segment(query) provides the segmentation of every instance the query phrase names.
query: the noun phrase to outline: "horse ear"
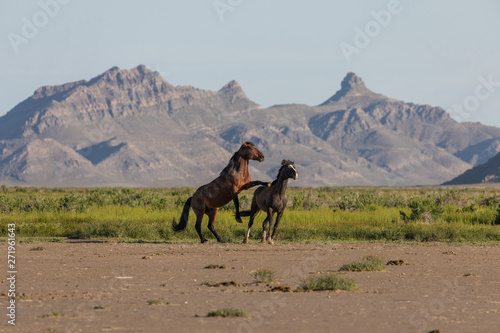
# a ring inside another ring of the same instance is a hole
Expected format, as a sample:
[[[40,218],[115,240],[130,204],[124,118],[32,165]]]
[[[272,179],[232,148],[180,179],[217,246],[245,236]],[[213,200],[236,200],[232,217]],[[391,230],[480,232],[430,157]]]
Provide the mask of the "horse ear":
[[[242,141],[242,146],[246,148],[248,145],[247,143],[246,145],[246,143]]]
[[[283,158],[281,165],[286,165],[287,161],[284,159]]]

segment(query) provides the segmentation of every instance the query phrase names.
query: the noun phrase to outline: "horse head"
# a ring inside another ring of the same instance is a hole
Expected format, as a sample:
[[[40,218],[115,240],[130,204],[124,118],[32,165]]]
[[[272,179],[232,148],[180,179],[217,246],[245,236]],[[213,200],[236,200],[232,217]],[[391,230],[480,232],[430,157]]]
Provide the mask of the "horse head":
[[[255,160],[260,162],[264,161],[265,157],[263,153],[257,149],[253,143],[248,141],[246,142],[242,142],[242,146],[240,148],[239,152],[241,157],[247,160]]]
[[[288,179],[290,178],[295,180],[298,179],[298,173],[294,166],[294,162],[289,160],[282,160],[282,165],[278,173],[278,177],[276,178],[284,177],[284,179]]]

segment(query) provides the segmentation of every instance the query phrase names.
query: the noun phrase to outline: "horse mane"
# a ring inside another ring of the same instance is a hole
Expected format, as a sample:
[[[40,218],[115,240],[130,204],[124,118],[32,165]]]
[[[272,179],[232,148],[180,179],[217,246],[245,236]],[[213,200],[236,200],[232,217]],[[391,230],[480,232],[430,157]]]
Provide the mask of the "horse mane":
[[[241,147],[239,150],[234,153],[230,160],[228,164],[221,172],[219,176],[222,176],[227,174],[232,170],[237,169],[235,170],[239,170],[240,166],[239,158],[238,158]],[[248,141],[244,143],[250,146],[255,147],[255,146],[252,142]]]
[[[284,167],[288,165],[294,165],[294,162],[290,160],[287,160],[283,159],[281,165],[282,165],[279,170],[276,178],[271,184],[271,186],[275,185],[278,181],[280,177]]]

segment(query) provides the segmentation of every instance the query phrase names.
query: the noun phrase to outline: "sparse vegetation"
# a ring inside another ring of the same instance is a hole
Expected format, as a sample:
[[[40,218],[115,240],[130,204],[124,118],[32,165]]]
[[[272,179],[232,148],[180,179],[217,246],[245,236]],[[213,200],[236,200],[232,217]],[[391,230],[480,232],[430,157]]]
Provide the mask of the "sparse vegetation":
[[[224,269],[227,267],[224,265],[210,264],[203,267],[206,269]]]
[[[29,300],[30,298],[29,296],[24,293],[23,293],[16,295],[16,299],[21,300]]]
[[[303,290],[308,291],[339,290],[352,291],[360,290],[359,289],[353,279],[345,278],[339,276],[335,274],[326,274],[324,275],[314,276],[310,277],[302,282],[301,287]]]
[[[410,264],[405,261],[401,259],[397,259],[399,260],[391,260],[386,263],[386,265],[393,266],[409,265]]]
[[[164,304],[164,302],[160,300],[156,299],[151,299],[153,300],[149,300],[147,301],[148,305],[160,305]]]
[[[254,275],[256,283],[269,283],[274,281],[275,279],[275,272],[269,269],[264,268],[256,271]]]
[[[112,307],[108,306],[98,305],[93,308],[96,310],[100,310],[109,309]]]
[[[204,282],[200,285],[205,286],[212,287],[229,286],[239,286],[241,285],[233,281],[228,281],[226,282]]]
[[[201,284],[202,286],[215,287],[220,286],[219,283],[214,282],[210,281],[205,281],[207,282],[202,282]]]
[[[358,261],[354,261],[354,262],[343,265],[340,269],[340,271],[381,271],[385,270],[385,265],[383,259],[376,255],[369,255]]]
[[[443,241],[448,242],[500,242],[500,206],[500,198],[494,189],[400,188],[292,188],[288,189],[289,206],[281,221],[278,242],[380,241],[413,242]],[[74,189],[21,188],[3,187],[0,193],[0,233],[6,236],[8,223],[16,223],[16,235],[21,241],[69,238],[85,239],[94,238],[108,238],[137,241],[184,242],[198,242],[198,236],[194,228],[195,215],[191,214],[187,229],[175,235],[167,221],[178,220],[184,203],[193,192],[191,188],[161,189],[99,188],[95,189],[78,188]],[[217,229],[224,241],[237,242],[244,237],[245,228],[234,223],[234,207],[231,203],[218,213]],[[240,197],[241,209],[249,209],[249,201]],[[253,194],[249,191],[244,194],[247,199]],[[255,231],[252,237],[260,237]]]
[[[207,317],[247,317],[250,315],[249,314],[240,309],[236,309],[231,307],[226,307],[228,308],[221,309],[207,313]]]
[[[41,316],[44,318],[59,317],[65,317],[66,315],[56,311],[52,311],[51,313]]]
[[[34,247],[29,250],[31,251],[44,251],[45,249],[44,247],[40,246],[36,247]]]
[[[66,333],[63,331],[61,331],[50,328],[44,330],[41,332],[46,333]]]
[[[475,277],[480,276],[476,273],[468,272],[464,274],[464,277]]]

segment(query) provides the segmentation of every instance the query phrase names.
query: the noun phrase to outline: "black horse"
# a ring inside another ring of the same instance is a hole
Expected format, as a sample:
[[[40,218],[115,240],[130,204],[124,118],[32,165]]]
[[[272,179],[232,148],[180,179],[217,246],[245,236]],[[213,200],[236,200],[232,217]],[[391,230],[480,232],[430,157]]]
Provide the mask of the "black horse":
[[[250,211],[245,211],[241,212],[241,216],[250,216],[248,227],[244,241],[244,243],[248,243],[248,239],[250,234],[250,230],[253,224],[256,214],[261,210],[267,213],[267,216],[263,223],[262,243],[266,243],[266,224],[269,223],[269,233],[267,238],[268,244],[274,244],[273,240],[278,226],[287,204],[286,192],[288,179],[292,179],[296,180],[298,177],[298,173],[294,166],[294,162],[287,160],[283,160],[282,165],[278,172],[277,179],[273,181],[270,187],[260,187],[255,190]],[[272,217],[275,212],[277,215],[272,234],[270,233],[273,226],[273,221]]]

